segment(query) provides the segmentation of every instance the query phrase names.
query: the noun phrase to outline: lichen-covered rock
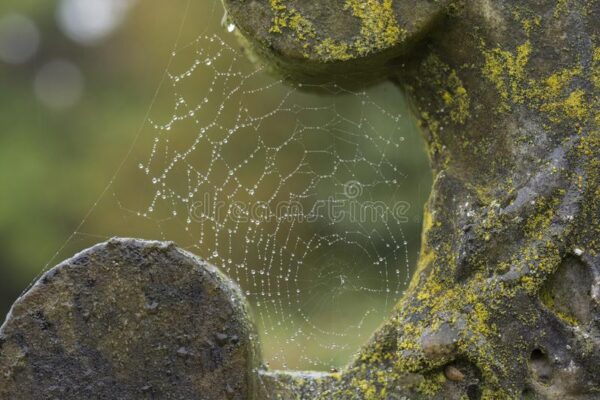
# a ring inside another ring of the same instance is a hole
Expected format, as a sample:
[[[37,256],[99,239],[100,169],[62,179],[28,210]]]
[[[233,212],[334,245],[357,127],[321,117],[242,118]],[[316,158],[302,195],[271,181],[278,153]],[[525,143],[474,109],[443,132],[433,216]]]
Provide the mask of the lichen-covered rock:
[[[373,74],[374,69],[389,71],[386,62],[407,52],[418,40],[441,17],[447,0],[409,0],[403,1],[381,0],[340,0],[318,1],[290,0],[224,0],[226,8],[231,18],[248,41],[249,48],[269,60],[276,70],[303,80],[321,80],[325,74],[328,80],[333,74],[347,81],[355,80],[359,76],[363,79],[376,79],[385,74]]]
[[[434,187],[425,211],[423,243],[418,267],[409,288],[389,322],[378,331],[348,368],[338,375],[300,378],[286,374],[280,378],[290,390],[277,398],[371,399],[418,398],[459,399],[545,398],[549,399],[600,398],[600,4],[597,0],[520,1],[512,0],[467,0],[445,1],[382,0],[360,1],[224,0],[230,16],[252,49],[277,70],[294,78],[344,82],[340,77],[359,75],[364,83],[383,78],[395,79],[408,95],[425,137],[435,177]],[[456,369],[450,375],[464,379],[448,379],[449,365]],[[277,381],[277,373],[268,374],[269,381]],[[304,385],[314,389],[310,398]]]
[[[215,400],[230,399],[245,400],[253,397],[255,388],[254,373],[257,340],[248,319],[246,306],[237,288],[217,270],[200,259],[168,243],[126,239],[113,239],[79,254],[49,271],[15,304],[0,332],[0,399],[21,400],[142,399]]]

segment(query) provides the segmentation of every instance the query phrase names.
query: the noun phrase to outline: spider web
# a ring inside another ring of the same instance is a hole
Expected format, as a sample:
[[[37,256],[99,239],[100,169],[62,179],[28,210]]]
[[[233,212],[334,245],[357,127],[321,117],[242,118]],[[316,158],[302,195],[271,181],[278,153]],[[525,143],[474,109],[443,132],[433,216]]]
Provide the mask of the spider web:
[[[208,30],[187,44],[176,49],[143,132],[107,190],[109,207],[119,215],[120,226],[111,228],[106,234],[85,232],[87,219],[73,235],[100,237],[123,235],[172,240],[219,267],[241,287],[252,307],[261,339],[264,361],[273,368],[326,369],[342,366],[389,314],[406,286],[410,275],[408,242],[404,232],[409,205],[403,184],[407,177],[399,168],[399,150],[405,147],[400,115],[396,111],[399,93],[388,83],[365,90],[351,90],[337,86],[292,84],[269,74],[264,67],[249,62],[235,41],[233,24],[214,34]],[[96,203],[92,217],[101,218],[106,212]],[[135,191],[129,186],[136,181]]]

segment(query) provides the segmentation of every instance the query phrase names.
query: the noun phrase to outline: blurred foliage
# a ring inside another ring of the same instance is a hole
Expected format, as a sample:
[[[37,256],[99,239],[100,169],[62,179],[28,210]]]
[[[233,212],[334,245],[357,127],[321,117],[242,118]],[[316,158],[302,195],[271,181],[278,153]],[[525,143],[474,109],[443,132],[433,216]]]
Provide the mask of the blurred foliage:
[[[110,183],[112,188],[105,197],[117,189],[120,198],[131,199],[145,195],[137,181],[136,157],[146,157],[149,138],[142,129],[139,140],[143,145],[131,147],[152,103],[154,113],[171,113],[171,105],[159,93],[155,102],[154,97],[177,39],[185,43],[203,32],[222,31],[221,22],[222,12],[218,3],[208,0],[191,3],[183,0],[164,2],[153,0],[139,1],[120,28],[97,46],[83,47],[66,38],[57,26],[55,16],[57,3],[53,1],[23,0],[4,0],[0,6],[0,16],[13,12],[29,16],[40,28],[41,46],[36,56],[26,64],[16,66],[0,63],[0,270],[0,314],[4,315],[18,295],[44,270],[85,247],[114,235],[130,234],[151,239],[181,240],[175,232],[172,237],[167,229],[159,233],[154,226],[134,223],[122,212],[115,212],[114,205],[97,204],[99,197]],[[411,119],[405,117],[399,122],[405,125],[405,146],[397,159],[399,170],[408,177],[401,184],[406,198],[413,205],[404,231],[410,244],[410,261],[414,264],[419,246],[422,205],[428,194],[431,179],[422,142]],[[56,58],[68,59],[80,68],[85,79],[84,93],[80,102],[66,110],[51,110],[36,99],[33,89],[34,75],[45,62]],[[399,114],[408,115],[408,110],[396,90],[388,88],[390,101],[399,102]],[[116,175],[117,182],[112,184],[116,169],[129,154],[130,159]],[[267,343],[262,343],[266,353],[271,353]]]

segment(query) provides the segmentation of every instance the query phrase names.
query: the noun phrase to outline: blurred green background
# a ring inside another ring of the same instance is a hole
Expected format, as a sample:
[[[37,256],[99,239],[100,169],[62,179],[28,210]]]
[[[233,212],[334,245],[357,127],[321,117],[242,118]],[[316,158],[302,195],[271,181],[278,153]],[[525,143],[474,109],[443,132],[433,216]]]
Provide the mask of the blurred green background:
[[[214,33],[225,37],[237,49],[234,39],[222,22],[223,13],[219,1],[99,0],[63,0],[59,1],[5,0],[0,6],[0,314],[4,316],[15,299],[44,270],[90,245],[116,235],[171,240],[205,257],[207,249],[189,238],[198,238],[199,231],[186,232],[177,218],[165,224],[139,217],[126,210],[142,210],[153,196],[146,176],[141,177],[137,164],[146,162],[157,132],[146,125],[149,108],[151,119],[173,115],[173,90],[164,71],[178,70],[178,64],[187,65],[197,54],[185,55],[185,45],[201,35]],[[397,198],[411,204],[408,220],[402,227],[408,246],[408,263],[413,266],[418,253],[422,206],[428,195],[431,179],[422,142],[401,95],[391,84],[374,89],[373,96],[402,117],[396,124],[404,139],[392,159],[403,177]],[[360,326],[363,335],[350,335],[342,351],[335,352],[335,346],[327,348],[326,361],[309,362],[325,350],[317,343],[303,343],[303,355],[277,356],[286,351],[283,344],[263,340],[264,353],[274,367],[314,368],[342,365],[382,318]],[[182,85],[198,103],[203,99],[201,76],[194,75]],[[181,126],[174,145],[183,147],[196,135],[194,128]],[[338,260],[335,277],[320,291],[335,292],[342,267]],[[335,324],[345,324],[343,317],[317,311],[314,318],[333,318]],[[269,91],[274,99],[262,97],[257,101],[267,104],[282,95],[284,89]],[[224,110],[223,120],[235,118],[238,109]],[[327,264],[318,269],[320,279],[327,279]],[[364,304],[344,304],[346,314]],[[306,291],[310,293],[317,278],[306,280]],[[317,96],[303,98],[300,93],[297,101],[318,102]],[[171,176],[169,187],[179,185]],[[264,76],[262,85],[274,79]],[[337,254],[339,260],[353,255]],[[290,328],[284,325],[277,328],[283,332]],[[217,259],[210,260],[219,266],[221,260]],[[356,296],[353,301],[367,301]],[[371,306],[379,307],[376,298]],[[172,58],[174,48],[178,56]]]

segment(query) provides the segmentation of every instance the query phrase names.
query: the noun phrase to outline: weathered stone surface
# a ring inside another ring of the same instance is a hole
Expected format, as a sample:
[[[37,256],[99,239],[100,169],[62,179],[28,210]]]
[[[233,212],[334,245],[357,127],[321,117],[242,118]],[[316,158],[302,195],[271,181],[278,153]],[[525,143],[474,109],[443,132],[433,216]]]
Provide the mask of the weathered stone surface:
[[[49,271],[15,304],[0,332],[0,399],[12,400],[57,399],[192,399],[211,400],[232,399],[245,400],[255,396],[254,367],[257,340],[250,324],[245,303],[236,287],[216,269],[193,255],[177,248],[171,243],[124,239],[111,239],[79,254]]]
[[[425,138],[435,176],[434,188],[425,212],[423,244],[419,265],[410,287],[391,319],[342,373],[311,378],[282,375],[277,395],[281,398],[372,399],[382,398],[495,399],[511,398],[600,399],[600,2],[589,0],[529,1],[501,0],[425,1],[397,0],[331,1],[223,0],[251,50],[290,78],[340,82],[356,73],[365,83],[384,78],[394,79],[410,97]],[[466,378],[450,381],[444,373],[453,364]],[[315,388],[310,398],[303,385]],[[277,373],[271,372],[267,379],[277,381]]]
[[[379,79],[392,69],[386,62],[404,54],[415,45],[444,14],[444,6],[449,0],[407,0],[403,1],[351,0],[307,1],[301,0],[225,0],[226,10],[243,35],[242,40],[248,39],[249,48],[270,61],[277,70],[301,80],[330,80],[333,75],[349,83],[359,78],[363,80]],[[374,70],[379,70],[379,74],[373,74]]]

